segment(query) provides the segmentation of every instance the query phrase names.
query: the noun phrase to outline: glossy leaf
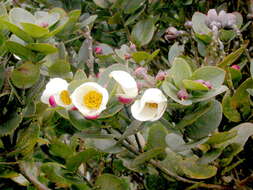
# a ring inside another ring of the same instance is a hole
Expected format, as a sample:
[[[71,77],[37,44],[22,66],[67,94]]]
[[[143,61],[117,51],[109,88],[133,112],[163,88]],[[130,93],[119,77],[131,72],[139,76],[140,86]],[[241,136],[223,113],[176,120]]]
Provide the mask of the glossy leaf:
[[[155,26],[152,19],[145,19],[147,20],[142,20],[137,23],[134,27],[131,34],[132,39],[136,45],[140,46],[140,47],[145,45],[149,43],[152,39],[155,31]]]

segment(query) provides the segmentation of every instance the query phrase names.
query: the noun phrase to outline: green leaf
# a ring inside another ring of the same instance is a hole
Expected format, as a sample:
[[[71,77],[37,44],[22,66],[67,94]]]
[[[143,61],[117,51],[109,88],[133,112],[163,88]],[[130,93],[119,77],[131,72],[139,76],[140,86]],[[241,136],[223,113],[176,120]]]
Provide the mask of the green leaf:
[[[192,26],[195,33],[198,33],[203,34],[201,33],[207,34],[211,32],[211,31],[207,26],[205,22],[206,22],[206,15],[202,13],[198,12],[195,12],[192,18],[192,22],[193,26]]]
[[[4,83],[5,77],[5,64],[1,64],[0,67],[0,91],[2,88]]]
[[[141,130],[143,129],[144,125],[142,124],[143,123],[137,120],[134,120],[126,129],[124,133],[122,135],[119,140],[119,142],[121,142],[127,138],[128,137],[135,134]]]
[[[132,161],[131,166],[133,168],[137,167],[142,164],[152,159],[153,158],[154,158],[163,153],[164,153],[164,148],[163,148],[157,147],[159,148],[155,148],[143,153],[138,156]]]
[[[80,23],[80,28],[83,28],[95,22],[96,18],[97,20],[97,15],[92,15],[90,16],[84,20]]]
[[[97,190],[129,190],[129,187],[127,183],[122,179],[118,177],[111,174],[104,174],[100,176],[99,176],[96,181],[95,184]]]
[[[251,78],[249,78],[246,80],[237,88],[235,93],[231,99],[231,104],[234,109],[239,109],[243,115],[241,116],[248,116],[246,115],[250,114],[250,99],[249,95],[247,91],[247,89],[252,88],[253,84],[253,79]]]
[[[211,109],[211,104],[212,106],[211,102],[207,102],[209,103],[201,103],[196,109],[195,108],[193,112],[189,113],[188,113],[176,124],[176,128],[179,129],[183,129],[183,128],[192,124],[200,117],[204,114]]]
[[[191,79],[194,80],[202,79],[203,80],[208,81],[212,84],[214,88],[218,88],[223,84],[225,77],[225,72],[224,70],[214,66],[204,66],[194,71],[194,73],[192,75]]]
[[[201,164],[198,163],[194,160],[190,158],[188,158],[180,162],[181,167],[183,171],[188,177],[196,179],[205,179],[213,177],[217,172],[217,168],[213,166]]]
[[[210,144],[209,145],[217,147],[217,145],[221,144],[237,136],[237,131],[235,130],[232,131],[231,129],[231,131],[221,132],[213,134],[207,141],[206,144]]]
[[[26,46],[26,47],[31,50],[39,52],[45,54],[51,54],[56,52],[59,50],[56,47],[50,44],[44,43],[31,43]]]
[[[239,111],[238,113],[237,109],[232,106],[232,97],[230,96],[231,92],[230,91],[226,91],[228,92],[223,96],[222,103],[223,113],[227,119],[228,118],[230,121],[237,122],[241,121],[241,117]]]
[[[134,13],[138,8],[142,6],[145,1],[146,0],[134,0],[136,1],[128,0],[123,0],[125,1],[120,1],[122,2],[121,5],[121,9],[125,12],[123,13],[129,14]]]
[[[215,148],[217,149],[213,149],[205,153],[202,157],[197,160],[197,163],[203,165],[203,164],[207,164],[215,160],[222,154],[223,148]]]
[[[89,120],[85,119],[83,115],[80,112],[76,111],[68,111],[70,121],[73,126],[79,130],[83,130],[89,128],[93,126],[93,123]]]
[[[211,133],[217,129],[221,121],[222,117],[222,108],[221,104],[217,101],[216,100],[212,100],[212,104],[210,110],[197,119],[193,124],[185,128],[187,136],[191,138],[192,139],[199,139],[207,136]]]
[[[8,116],[5,120],[5,122],[0,124],[0,136],[2,136],[11,135],[14,131],[15,130],[16,130],[21,122],[23,117],[22,116],[22,115],[15,112],[9,115]]]
[[[96,5],[102,8],[108,8],[110,6],[110,2],[107,0],[93,0]]]
[[[9,13],[9,18],[12,23],[20,27],[20,23],[26,22],[24,23],[35,23],[36,21],[35,15],[34,17],[29,11],[28,11],[22,8],[16,7],[12,9],[11,9]]]
[[[68,76],[68,75],[70,71],[70,65],[66,60],[62,60],[60,59],[56,61],[54,62],[56,63],[54,63],[48,68],[50,76],[54,77],[58,76],[59,77],[64,77]]]
[[[87,78],[87,77],[84,71],[80,69],[78,70],[77,70],[73,78],[73,80],[86,80]]]
[[[41,27],[37,25],[29,23],[21,23],[22,26],[24,31],[28,34],[34,38],[40,38],[44,36],[49,34],[49,30],[46,28]]]
[[[23,40],[27,42],[34,42],[33,38],[25,32],[15,25],[11,23],[0,18],[0,24],[2,24],[9,30],[14,34]]]
[[[188,63],[185,59],[177,57],[176,59],[175,57],[173,64],[172,63],[171,74],[175,84],[178,88],[183,88],[183,81],[184,79],[188,79],[190,78],[192,74],[192,70]]]
[[[245,44],[240,47],[240,48],[235,51],[231,53],[227,56],[219,63],[218,64],[219,67],[223,68],[232,64],[240,57],[245,50],[248,44],[248,43]]]
[[[140,61],[148,60],[150,58],[150,54],[144,51],[139,51],[132,53],[132,58],[138,63],[142,62]]]
[[[50,162],[46,163],[43,163],[43,164],[40,169],[41,169],[42,172],[45,173],[46,177],[51,181],[57,184],[57,186],[64,187],[68,187],[72,184],[64,177],[63,176],[64,172],[63,171],[61,167],[62,167],[61,165],[54,162]]]
[[[60,141],[60,140],[55,139],[51,142],[50,149],[50,153],[54,155],[62,158],[66,160],[74,154],[74,152],[69,145],[66,144]]]
[[[154,123],[149,127],[148,134],[147,145],[146,145],[148,150],[159,147],[166,147],[166,145],[165,138],[168,133],[168,132],[164,126],[160,123]]]
[[[66,164],[66,168],[67,166],[68,170],[72,171],[76,171],[81,164],[82,163],[84,163],[93,158],[99,155],[99,152],[94,149],[90,148],[78,153],[77,154],[70,157],[68,157]]]
[[[183,54],[184,52],[184,45],[179,45],[178,41],[177,43],[176,41],[170,48],[168,55],[168,59],[170,64],[172,65],[175,58]]]
[[[152,39],[155,31],[155,26],[153,22],[153,19],[145,19],[147,20],[142,20],[138,22],[137,23],[133,28],[131,35],[131,37],[133,41],[136,45],[140,47],[141,46],[147,45]]]
[[[224,92],[228,89],[226,86],[223,85],[219,87],[220,88],[209,90],[209,91],[204,93],[200,95],[194,95],[191,99],[193,103],[194,101],[194,103],[208,100]]]
[[[22,58],[23,59],[31,61],[34,60],[35,56],[33,52],[32,51],[28,49],[24,46],[18,43],[11,41],[7,41],[5,44],[8,50],[12,53]]]
[[[184,81],[183,79],[183,84],[186,89],[191,90],[197,90],[204,91],[208,91],[209,89],[207,86],[199,82],[193,80],[189,80],[185,79]]]
[[[38,80],[40,76],[40,67],[38,64],[34,64],[30,62],[26,62],[15,69],[14,70],[11,74],[11,80],[16,87],[25,89],[28,88],[32,87]]]
[[[253,78],[253,59],[250,64],[250,68],[251,78]]]
[[[25,157],[29,157],[34,150],[35,145],[37,144],[37,140],[39,137],[40,129],[40,125],[39,127],[38,123],[31,123],[28,128],[23,129],[20,131],[19,132],[16,145],[15,150],[10,153],[10,155],[14,155],[21,154]]]

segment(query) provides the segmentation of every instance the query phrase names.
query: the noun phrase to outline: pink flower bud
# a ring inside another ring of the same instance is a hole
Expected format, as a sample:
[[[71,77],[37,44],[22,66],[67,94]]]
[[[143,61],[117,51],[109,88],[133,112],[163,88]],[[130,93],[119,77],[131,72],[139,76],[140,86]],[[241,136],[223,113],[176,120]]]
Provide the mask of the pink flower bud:
[[[46,22],[43,22],[39,24],[41,27],[46,28],[50,25]]]
[[[134,100],[131,98],[126,98],[119,96],[118,99],[118,101],[124,104],[129,104]]]
[[[200,82],[198,83],[204,84],[206,82],[204,80],[200,79],[196,80],[194,81],[196,82]]]
[[[131,59],[132,56],[130,54],[126,53],[124,56],[125,60]]]
[[[96,47],[94,50],[96,54],[102,54],[103,51],[101,47]]]
[[[167,75],[168,74],[164,71],[159,71],[156,76],[155,79],[157,81],[161,81],[165,80],[165,79]]]
[[[192,28],[192,24],[193,26],[192,21],[186,21],[184,25],[186,28]]]
[[[213,87],[213,86],[209,81],[205,81],[201,79],[197,80],[195,80],[195,81],[200,83],[204,85],[210,89],[214,88]]]
[[[185,89],[181,89],[183,90],[178,91],[177,95],[180,100],[185,100],[189,98],[189,95]]]
[[[232,65],[231,68],[238,70],[240,70],[240,66],[238,65]]]
[[[95,74],[96,78],[100,78],[101,74],[102,73],[97,73]]]
[[[134,72],[134,73],[136,76],[141,78],[142,77],[146,76],[147,74],[147,69],[143,67],[138,67]]]
[[[52,107],[56,107],[57,106],[54,96],[50,96],[49,99],[49,103],[51,106]]]
[[[205,81],[204,84],[204,85],[210,89],[214,88],[213,87],[213,86],[209,81]]]
[[[136,45],[134,43],[130,42],[130,49],[135,51],[136,49]]]
[[[94,120],[98,118],[100,116],[98,115],[94,116],[85,116],[85,119],[92,120]]]

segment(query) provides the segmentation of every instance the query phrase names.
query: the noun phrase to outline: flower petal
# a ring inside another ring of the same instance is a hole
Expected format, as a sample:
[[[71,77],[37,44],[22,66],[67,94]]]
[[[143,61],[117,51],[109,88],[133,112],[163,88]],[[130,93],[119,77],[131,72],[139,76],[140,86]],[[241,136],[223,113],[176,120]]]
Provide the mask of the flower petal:
[[[121,89],[123,90],[123,94],[116,94],[124,98],[134,98],[138,95],[138,91],[137,84],[134,78],[128,73],[124,71],[120,71],[120,70],[118,71],[113,71],[110,73],[110,77],[111,77],[119,84]]]

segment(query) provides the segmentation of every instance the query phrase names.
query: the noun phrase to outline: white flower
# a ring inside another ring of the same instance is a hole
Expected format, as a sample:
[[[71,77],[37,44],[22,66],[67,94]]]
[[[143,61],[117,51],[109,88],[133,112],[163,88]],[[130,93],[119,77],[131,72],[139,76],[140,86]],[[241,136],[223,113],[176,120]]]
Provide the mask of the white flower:
[[[118,96],[120,102],[125,103],[130,103],[134,97],[135,98],[138,94],[138,89],[137,84],[134,78],[128,73],[124,71],[118,70],[120,71],[113,71],[110,73],[110,77],[111,77],[116,81],[119,86],[118,85],[116,96]]]
[[[136,120],[143,121],[155,121],[161,118],[166,109],[167,105],[167,100],[166,98],[160,89],[154,88],[150,88],[146,90],[140,100],[136,100],[134,104],[131,107],[131,111],[133,116]]]
[[[75,89],[71,96],[71,98],[75,107],[88,119],[96,119],[102,111],[106,109],[106,105],[108,101],[109,98],[108,91],[104,88],[98,84],[94,82],[88,82],[81,85]]]
[[[54,79],[50,79],[50,80],[47,84],[45,89],[42,94],[41,99],[42,102],[46,104],[50,105],[53,107],[60,106],[69,109],[73,107],[71,98],[68,90],[68,86],[69,84],[64,79],[58,78],[52,78]]]

